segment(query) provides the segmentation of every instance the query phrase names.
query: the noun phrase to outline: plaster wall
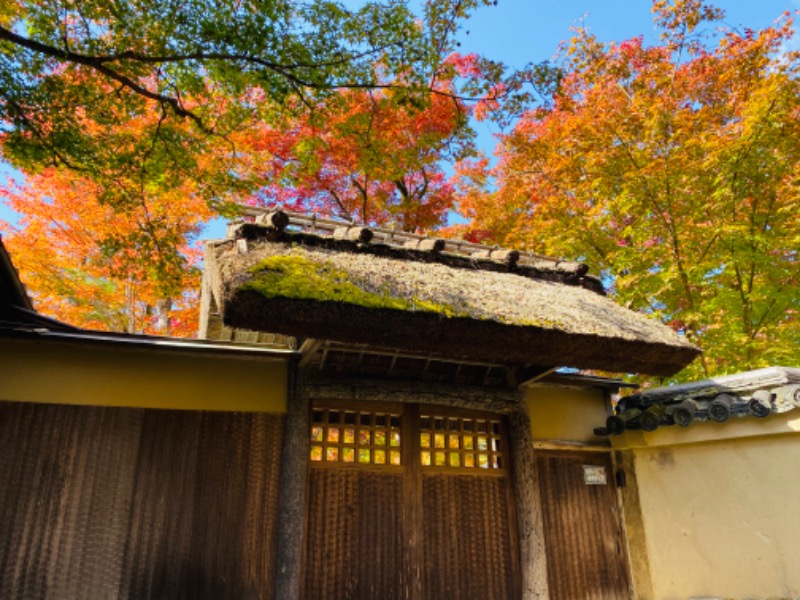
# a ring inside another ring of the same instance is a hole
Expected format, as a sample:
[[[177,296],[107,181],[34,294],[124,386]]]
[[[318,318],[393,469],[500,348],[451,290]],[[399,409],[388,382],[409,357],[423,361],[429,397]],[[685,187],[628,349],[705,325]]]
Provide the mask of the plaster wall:
[[[752,599],[800,598],[800,510],[796,510],[800,491],[800,421],[789,414],[770,417],[770,428],[780,431],[767,436],[727,437],[724,429],[717,426],[716,441],[659,445],[657,436],[651,436],[648,444],[631,449],[635,471],[653,598],[660,600],[696,598]],[[711,424],[701,424],[691,436],[709,439]],[[663,441],[671,442],[680,431],[665,432]],[[752,422],[739,425],[740,433],[751,430]]]
[[[287,367],[285,360],[229,356],[224,353],[212,354],[177,352],[161,349],[157,352],[148,349],[87,346],[83,344],[33,340],[0,339],[0,400],[102,406],[282,413],[286,411]]]
[[[587,443],[598,443],[607,444],[607,438],[599,438],[593,435],[593,428],[604,425],[607,416],[605,395],[602,390],[549,386],[529,386],[525,397],[531,424],[531,431],[534,441],[547,442],[557,442],[561,441]]]

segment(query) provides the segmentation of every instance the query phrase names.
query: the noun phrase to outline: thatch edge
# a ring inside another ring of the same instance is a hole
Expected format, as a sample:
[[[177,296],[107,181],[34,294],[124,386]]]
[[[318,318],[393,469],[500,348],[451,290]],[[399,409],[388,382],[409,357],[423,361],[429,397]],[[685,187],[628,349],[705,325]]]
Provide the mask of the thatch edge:
[[[225,299],[223,320],[226,325],[292,335],[395,348],[437,356],[518,364],[534,364],[604,370],[612,372],[631,372],[670,377],[688,364],[702,352],[695,347],[568,332],[531,326],[509,325],[493,321],[454,317],[450,318],[430,313],[368,308],[343,303],[281,298],[271,299],[253,291],[235,290]]]

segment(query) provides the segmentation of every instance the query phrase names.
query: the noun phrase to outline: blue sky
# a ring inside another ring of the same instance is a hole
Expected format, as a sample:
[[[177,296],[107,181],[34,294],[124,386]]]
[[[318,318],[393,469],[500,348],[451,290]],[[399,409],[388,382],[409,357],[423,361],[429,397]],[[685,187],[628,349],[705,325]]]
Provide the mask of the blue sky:
[[[474,51],[503,61],[518,68],[530,61],[536,62],[551,57],[561,41],[570,38],[570,27],[583,22],[603,41],[622,40],[642,34],[651,40],[655,39],[650,0],[499,0],[498,6],[479,9],[467,27],[470,35],[462,36],[462,51]],[[800,3],[794,0],[721,0],[715,3],[727,13],[724,25],[731,27],[743,26],[758,29],[769,25],[784,12],[800,8]]]
[[[498,5],[480,9],[465,27],[470,32],[462,34],[460,52],[466,53],[474,52],[505,63],[511,67],[519,68],[530,62],[539,62],[553,57],[561,41],[570,38],[570,28],[581,23],[587,27],[602,41],[619,41],[643,34],[646,41],[655,41],[650,0],[499,0]],[[758,29],[771,25],[784,11],[800,9],[800,0],[720,0],[715,3],[727,13],[724,24],[730,27],[746,27]],[[486,154],[491,155],[494,147],[493,135],[499,131],[483,124],[479,129],[478,145]],[[15,214],[0,204],[0,220],[15,221]],[[216,237],[224,233],[222,226],[216,222],[205,235]],[[0,182],[4,181],[10,171],[0,163]]]

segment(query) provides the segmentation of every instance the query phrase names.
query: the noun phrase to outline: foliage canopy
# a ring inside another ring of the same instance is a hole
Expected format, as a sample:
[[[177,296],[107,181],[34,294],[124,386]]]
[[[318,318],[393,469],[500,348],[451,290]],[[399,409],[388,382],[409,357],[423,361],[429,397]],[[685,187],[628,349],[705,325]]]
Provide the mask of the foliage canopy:
[[[251,198],[251,202],[277,205],[296,210],[318,212],[357,222],[390,225],[406,231],[430,230],[444,223],[448,210],[454,206],[456,193],[443,169],[443,163],[472,153],[471,131],[465,123],[470,110],[456,99],[445,95],[433,95],[423,108],[411,108],[404,105],[396,90],[348,90],[339,95],[340,109],[320,124],[310,115],[305,115],[276,127],[266,125],[251,132],[246,138],[256,168],[265,182]],[[437,90],[452,89],[448,81],[437,83]]]
[[[461,209],[475,222],[469,227],[471,236],[511,245],[528,245],[550,253],[584,258],[613,276],[613,291],[618,299],[632,308],[654,314],[705,348],[705,358],[681,374],[688,378],[763,366],[796,362],[800,341],[800,212],[800,55],[788,49],[793,33],[790,17],[763,31],[712,30],[723,12],[695,0],[656,1],[653,6],[662,42],[647,47],[641,38],[604,45],[586,30],[577,30],[562,61],[558,90],[544,103],[527,111],[500,147],[496,192],[486,188],[486,171],[478,164],[463,165],[461,174],[467,190]]]
[[[228,168],[211,173],[198,170],[199,191],[210,203],[223,201],[226,190],[239,191],[254,183],[236,169],[239,150],[231,140],[231,133],[244,131],[257,122],[274,122],[287,114],[333,107],[339,90],[392,88],[409,104],[425,103],[441,72],[443,60],[453,47],[453,37],[463,17],[486,0],[430,0],[423,5],[424,19],[418,19],[403,1],[359,3],[356,9],[328,0],[221,0],[114,2],[103,0],[20,1],[5,5],[0,14],[0,121],[3,125],[3,156],[16,166],[32,173],[46,166],[68,165],[110,187],[117,175],[139,168],[153,182],[174,172],[195,170],[203,154],[226,154]],[[159,116],[133,140],[118,132],[115,125],[150,114]],[[109,189],[103,198],[113,204],[125,204],[129,192]]]
[[[99,202],[97,185],[71,171],[51,167],[19,184],[0,191],[4,201],[21,215],[20,224],[3,235],[38,310],[60,320],[92,329],[191,336],[197,331],[197,292],[200,282],[198,263],[199,251],[188,245],[210,213],[205,203],[195,200],[189,183],[178,187],[171,193],[152,196],[136,209],[121,213]],[[143,236],[142,229],[158,230],[157,236]]]

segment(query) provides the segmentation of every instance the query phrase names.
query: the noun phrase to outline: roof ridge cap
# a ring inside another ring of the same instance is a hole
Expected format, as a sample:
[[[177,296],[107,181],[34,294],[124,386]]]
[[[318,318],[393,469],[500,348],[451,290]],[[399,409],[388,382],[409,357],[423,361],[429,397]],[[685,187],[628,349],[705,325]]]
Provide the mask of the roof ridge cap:
[[[571,264],[577,262],[541,254],[526,250],[521,250],[461,240],[403,231],[392,227],[369,226],[346,220],[318,216],[316,213],[304,213],[272,208],[246,207],[242,212],[243,219],[232,223],[234,227],[242,223],[251,222],[248,217],[257,222],[274,213],[281,213],[288,218],[287,227],[301,227],[305,232],[320,235],[324,232],[331,236],[336,229],[345,227],[366,229],[372,232],[374,240],[378,243],[401,246],[410,241],[439,240],[446,245],[442,250],[468,256],[476,252],[495,252],[499,253],[518,252],[521,259],[533,262],[551,262],[557,264]]]
[[[316,232],[285,230],[279,230],[270,226],[249,222],[235,225],[229,229],[229,235],[235,238],[239,254],[250,252],[250,242],[280,244],[300,244],[304,246],[322,248],[331,251],[365,254],[396,260],[438,263],[454,268],[506,273],[532,279],[583,288],[601,295],[606,295],[600,278],[587,274],[588,267],[582,263],[568,262],[542,264],[542,261],[521,262],[504,250],[493,257],[485,252],[477,252],[469,255],[440,251],[433,247],[424,249],[370,242],[374,237],[366,236],[370,241],[366,241],[361,226],[354,226],[353,232],[342,232],[338,235],[322,235]]]

